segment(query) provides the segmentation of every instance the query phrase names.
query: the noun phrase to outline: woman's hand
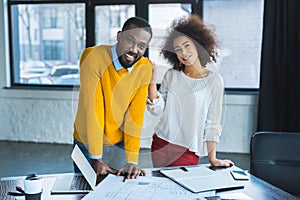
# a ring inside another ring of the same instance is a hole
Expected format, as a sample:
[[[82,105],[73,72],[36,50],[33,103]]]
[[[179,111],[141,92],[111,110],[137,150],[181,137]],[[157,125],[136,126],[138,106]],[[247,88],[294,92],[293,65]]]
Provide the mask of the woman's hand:
[[[222,160],[223,159],[218,159],[216,156],[216,142],[211,141],[207,141],[208,155],[208,159],[212,166],[221,167],[229,167],[234,165],[234,163],[230,160],[226,159]]]
[[[234,163],[230,160],[226,159],[222,160],[223,159],[219,159],[215,158],[217,159],[211,161],[211,165],[213,166],[220,167],[229,167],[234,165]]]

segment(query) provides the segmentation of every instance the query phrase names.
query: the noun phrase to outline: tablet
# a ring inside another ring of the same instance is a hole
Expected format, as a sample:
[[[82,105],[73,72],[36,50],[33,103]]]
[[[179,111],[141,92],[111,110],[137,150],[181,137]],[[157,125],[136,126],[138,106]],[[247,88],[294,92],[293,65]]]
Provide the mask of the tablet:
[[[231,170],[230,172],[232,176],[235,180],[249,180],[249,177],[245,171],[241,170]]]

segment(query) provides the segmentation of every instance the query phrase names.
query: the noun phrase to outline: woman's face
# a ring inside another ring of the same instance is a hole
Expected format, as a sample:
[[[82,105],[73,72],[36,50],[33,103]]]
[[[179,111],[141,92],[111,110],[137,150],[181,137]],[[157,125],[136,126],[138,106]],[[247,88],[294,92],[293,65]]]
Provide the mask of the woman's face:
[[[182,64],[186,66],[194,65],[199,60],[197,48],[193,41],[189,38],[185,36],[179,36],[174,40],[173,45],[174,51],[177,56],[177,57]]]

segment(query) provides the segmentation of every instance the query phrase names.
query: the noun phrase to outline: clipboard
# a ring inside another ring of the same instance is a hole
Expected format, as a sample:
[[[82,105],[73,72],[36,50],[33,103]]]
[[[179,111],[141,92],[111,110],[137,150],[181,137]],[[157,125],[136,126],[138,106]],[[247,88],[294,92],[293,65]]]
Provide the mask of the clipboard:
[[[231,176],[229,171],[223,171],[221,174],[221,171],[214,171],[204,166],[199,166],[195,167],[183,167],[172,169],[164,169],[160,170],[160,173],[187,189],[195,193],[221,189],[236,189],[243,188],[244,186],[243,182],[239,182],[234,180]]]

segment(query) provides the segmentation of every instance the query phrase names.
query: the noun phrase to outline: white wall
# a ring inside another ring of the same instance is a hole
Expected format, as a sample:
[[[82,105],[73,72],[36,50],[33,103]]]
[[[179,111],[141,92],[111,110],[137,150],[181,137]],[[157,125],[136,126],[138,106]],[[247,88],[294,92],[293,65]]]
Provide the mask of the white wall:
[[[9,84],[9,75],[8,42],[8,38],[4,22],[6,14],[3,3],[0,3],[0,27],[5,27],[0,29],[0,140],[27,141],[54,143],[72,143],[73,122],[76,111],[78,91],[52,91],[16,89],[5,89]],[[218,145],[217,150],[223,152],[232,152],[249,153],[250,138],[256,129],[257,109],[257,95],[225,95],[224,106],[225,115],[223,132]],[[149,147],[151,140],[151,135],[153,131],[153,127],[159,118],[152,118],[150,123],[146,124],[143,132],[142,147]]]

